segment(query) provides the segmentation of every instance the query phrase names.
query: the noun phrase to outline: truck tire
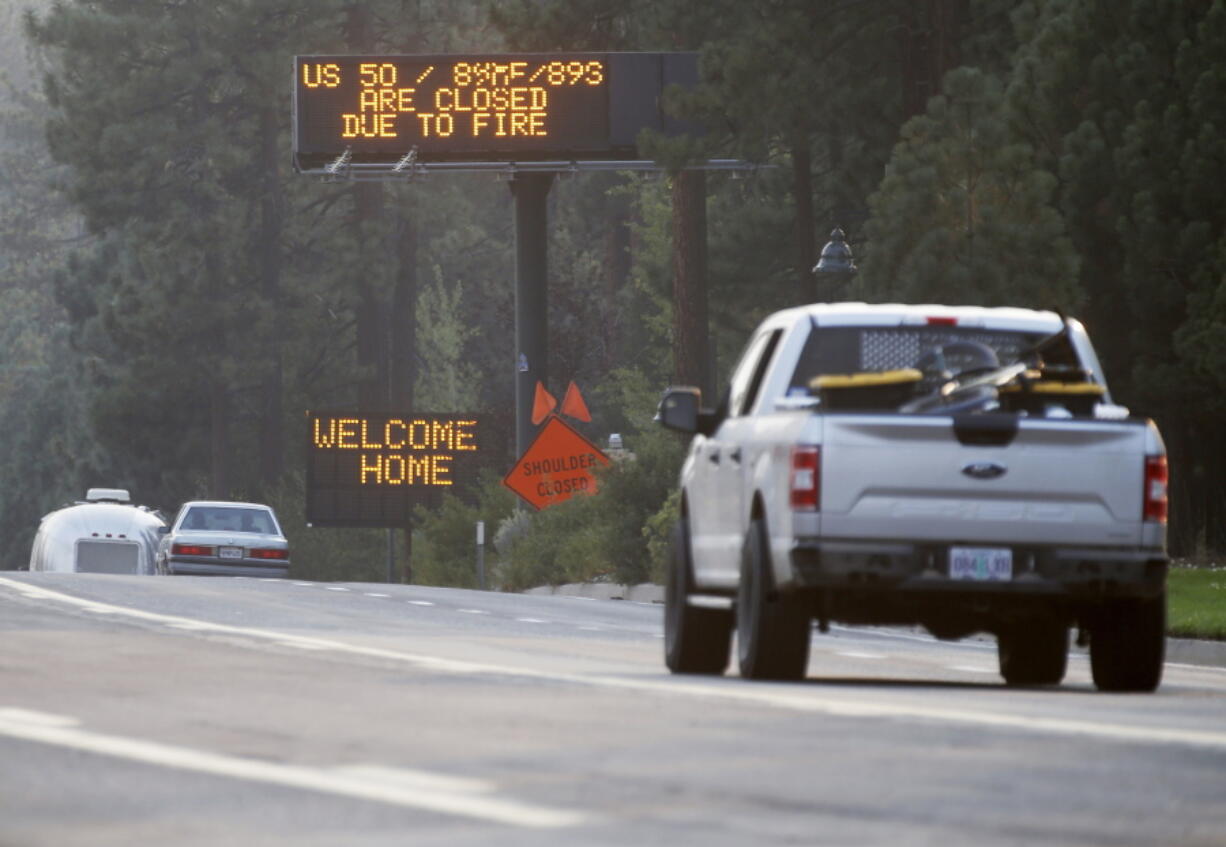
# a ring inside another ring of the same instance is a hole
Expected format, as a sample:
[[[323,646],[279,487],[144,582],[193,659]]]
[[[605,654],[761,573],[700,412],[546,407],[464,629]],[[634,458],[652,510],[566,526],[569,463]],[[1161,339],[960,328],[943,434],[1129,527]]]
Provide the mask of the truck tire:
[[[743,677],[753,679],[798,680],[804,677],[808,662],[811,617],[796,598],[774,593],[767,534],[762,519],[756,517],[751,523],[743,546],[740,580],[736,606],[736,618],[739,670]]]
[[[1108,605],[1093,619],[1090,629],[1090,658],[1093,681],[1099,690],[1117,692],[1153,692],[1161,681],[1165,649],[1166,599],[1164,592],[1155,598],[1132,598],[1116,601]]]
[[[688,601],[694,590],[690,553],[688,526],[684,518],[674,527],[665,599],[665,657],[667,666],[672,673],[707,674],[718,675],[724,673],[729,661],[733,613],[726,609],[714,609],[691,606]]]
[[[1058,685],[1066,673],[1068,653],[1068,627],[1062,623],[1048,620],[1039,620],[1011,627],[997,634],[1000,673],[1008,685],[1019,686]]]

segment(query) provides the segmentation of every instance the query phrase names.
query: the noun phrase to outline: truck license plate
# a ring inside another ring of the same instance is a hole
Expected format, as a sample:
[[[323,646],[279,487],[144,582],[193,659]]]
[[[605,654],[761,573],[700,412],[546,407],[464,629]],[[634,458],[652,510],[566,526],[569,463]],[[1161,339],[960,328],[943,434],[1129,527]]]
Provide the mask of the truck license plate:
[[[243,548],[239,547],[233,547],[223,546],[218,549],[218,557],[225,559],[241,559],[243,556]]]
[[[1012,575],[1012,550],[1007,548],[950,547],[949,573],[950,579],[981,581],[1009,581]]]

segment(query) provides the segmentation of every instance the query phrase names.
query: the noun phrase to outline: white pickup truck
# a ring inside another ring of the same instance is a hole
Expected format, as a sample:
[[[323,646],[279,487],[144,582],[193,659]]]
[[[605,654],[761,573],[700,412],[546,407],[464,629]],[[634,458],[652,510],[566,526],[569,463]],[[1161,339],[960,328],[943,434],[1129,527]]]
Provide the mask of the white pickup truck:
[[[807,671],[812,623],[921,625],[943,640],[985,631],[997,637],[1001,675],[1012,685],[1055,685],[1065,676],[1070,628],[1088,640],[1093,679],[1103,691],[1151,691],[1159,685],[1164,657],[1167,499],[1167,466],[1164,445],[1155,424],[1113,404],[1094,349],[1081,323],[1049,312],[1022,309],[838,303],[808,306],[775,313],[754,332],[717,410],[703,410],[697,388],[670,388],[661,402],[658,418],[665,426],[694,435],[681,474],[681,511],[666,594],[665,660],[673,673],[724,673],[735,627],[739,673],[748,678],[798,679]]]

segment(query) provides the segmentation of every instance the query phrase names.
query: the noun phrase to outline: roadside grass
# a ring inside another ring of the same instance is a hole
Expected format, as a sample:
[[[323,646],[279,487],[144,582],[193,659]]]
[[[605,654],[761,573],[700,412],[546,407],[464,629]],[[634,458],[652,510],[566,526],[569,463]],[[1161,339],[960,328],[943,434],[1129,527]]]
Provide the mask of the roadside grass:
[[[1226,640],[1226,568],[1175,567],[1168,572],[1168,635],[1175,637]]]

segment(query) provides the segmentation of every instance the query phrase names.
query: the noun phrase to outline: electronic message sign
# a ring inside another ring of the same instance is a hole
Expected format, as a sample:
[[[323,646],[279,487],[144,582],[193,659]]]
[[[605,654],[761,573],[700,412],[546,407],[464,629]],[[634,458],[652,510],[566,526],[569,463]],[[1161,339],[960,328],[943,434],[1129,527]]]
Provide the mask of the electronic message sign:
[[[308,169],[328,164],[347,151],[353,163],[396,162],[412,150],[415,161],[514,161],[564,158],[568,160],[636,158],[635,142],[640,129],[651,128],[671,135],[695,129],[662,113],[659,95],[669,84],[692,85],[697,81],[696,53],[560,53],[554,54],[344,56],[298,56],[294,63],[294,148],[297,167]]]
[[[308,412],[307,522],[313,526],[405,527],[413,505],[430,501],[473,477],[486,444],[480,419],[474,415],[442,414],[335,412]]]

